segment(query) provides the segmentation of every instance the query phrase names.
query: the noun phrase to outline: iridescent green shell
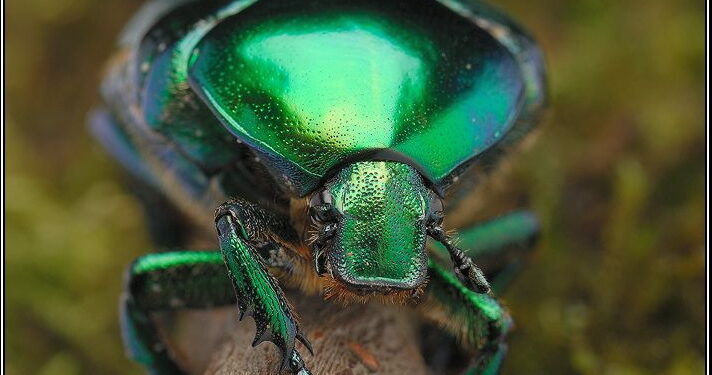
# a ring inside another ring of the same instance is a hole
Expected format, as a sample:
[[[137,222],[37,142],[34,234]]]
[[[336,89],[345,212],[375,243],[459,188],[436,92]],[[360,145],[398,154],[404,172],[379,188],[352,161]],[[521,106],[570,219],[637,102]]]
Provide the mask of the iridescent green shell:
[[[188,1],[160,19],[141,41],[136,60],[138,99],[146,125],[167,137],[185,156],[207,172],[221,169],[240,158],[232,136],[250,147],[286,190],[302,197],[323,183],[345,164],[359,160],[399,160],[414,166],[439,191],[471,163],[524,134],[543,104],[544,90],[541,57],[529,37],[498,12],[477,1],[434,1],[318,0],[246,1],[206,0],[196,2]]]

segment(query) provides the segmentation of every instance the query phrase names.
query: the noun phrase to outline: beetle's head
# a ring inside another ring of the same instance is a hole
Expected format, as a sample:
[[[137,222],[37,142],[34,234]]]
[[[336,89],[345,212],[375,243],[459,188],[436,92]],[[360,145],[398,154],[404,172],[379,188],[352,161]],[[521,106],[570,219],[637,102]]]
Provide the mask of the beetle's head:
[[[424,183],[420,174],[409,165],[390,161],[362,161],[344,167],[318,191],[313,194],[310,200],[310,213],[317,232],[312,246],[316,271],[320,274],[330,273],[333,278],[332,293],[342,296],[387,296],[392,299],[401,300],[417,295],[427,278],[426,225],[435,217],[441,217],[442,207],[441,201]]]

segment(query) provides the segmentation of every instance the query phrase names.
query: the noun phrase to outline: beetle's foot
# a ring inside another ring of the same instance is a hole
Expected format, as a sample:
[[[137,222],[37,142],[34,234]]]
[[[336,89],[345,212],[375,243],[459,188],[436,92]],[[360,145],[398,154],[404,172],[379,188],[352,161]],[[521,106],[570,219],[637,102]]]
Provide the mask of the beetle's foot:
[[[294,350],[290,359],[289,365],[291,372],[295,375],[312,375],[312,373],[305,365],[303,360],[300,355],[298,351]]]
[[[465,256],[455,264],[455,274],[462,283],[470,289],[478,293],[490,293],[491,288],[484,275],[481,269],[475,265],[471,258]]]

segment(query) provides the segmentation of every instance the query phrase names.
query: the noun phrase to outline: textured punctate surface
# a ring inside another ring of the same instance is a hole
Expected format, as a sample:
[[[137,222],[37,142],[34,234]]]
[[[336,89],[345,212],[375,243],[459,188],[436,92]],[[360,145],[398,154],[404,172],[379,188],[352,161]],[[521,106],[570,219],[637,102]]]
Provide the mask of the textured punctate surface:
[[[426,261],[423,249],[425,239],[424,220],[429,206],[429,196],[421,178],[415,170],[407,165],[395,162],[371,161],[352,164],[342,170],[327,186],[332,195],[334,206],[342,215],[332,249],[327,253],[336,277],[356,286],[368,283],[403,288],[417,286],[424,276]]]
[[[195,49],[189,70],[193,87],[234,134],[280,161],[282,170],[291,174],[300,191],[308,190],[319,178],[349,155],[367,150],[388,149],[404,154],[422,166],[426,174],[437,182],[463,162],[482,152],[504,136],[518,113],[523,87],[521,71],[514,57],[486,31],[437,2],[377,2],[369,0],[350,2],[324,0],[306,3],[291,1],[257,3],[223,22],[207,34]]]

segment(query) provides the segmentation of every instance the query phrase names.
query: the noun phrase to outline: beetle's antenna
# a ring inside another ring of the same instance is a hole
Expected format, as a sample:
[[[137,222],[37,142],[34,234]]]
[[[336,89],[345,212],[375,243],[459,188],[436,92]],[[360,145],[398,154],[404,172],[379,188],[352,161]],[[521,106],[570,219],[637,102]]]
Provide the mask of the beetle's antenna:
[[[334,236],[337,224],[331,223],[329,224],[323,225],[319,228],[314,240],[311,245],[313,250],[312,254],[316,273],[320,276],[326,273],[326,254],[324,251],[327,244],[327,240]]]
[[[431,237],[444,245],[448,251],[453,262],[456,276],[472,290],[478,293],[489,293],[491,288],[484,275],[481,269],[475,265],[471,258],[455,245],[452,237],[446,233],[440,225],[428,225],[427,232]]]

